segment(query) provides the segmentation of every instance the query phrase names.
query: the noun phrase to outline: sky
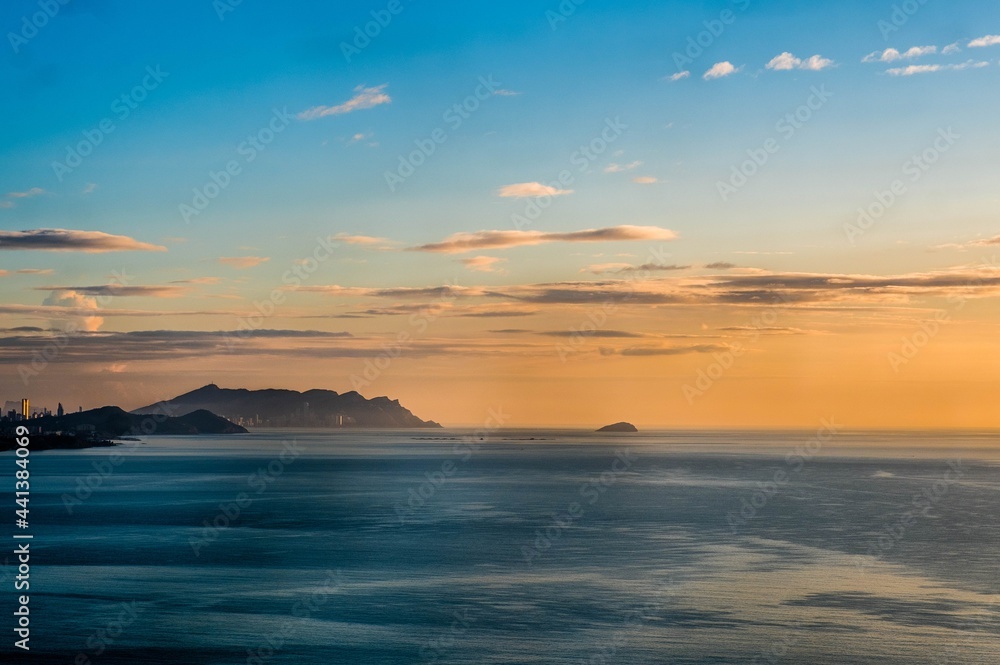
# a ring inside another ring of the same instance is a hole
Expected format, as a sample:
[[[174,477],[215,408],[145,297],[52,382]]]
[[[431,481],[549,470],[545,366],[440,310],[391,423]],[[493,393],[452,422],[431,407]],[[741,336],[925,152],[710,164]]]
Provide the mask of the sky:
[[[706,2],[591,0],[433,3],[404,0],[264,3],[257,0],[151,2],[12,0],[0,8],[0,82],[4,89],[5,132],[0,133],[0,402],[28,397],[41,406],[136,408],[213,382],[223,387],[356,390],[367,397],[389,395],[425,419],[472,427],[502,411],[507,426],[598,426],[624,419],[646,428],[814,427],[827,418],[855,428],[998,428],[999,171],[1000,5],[985,1]]]

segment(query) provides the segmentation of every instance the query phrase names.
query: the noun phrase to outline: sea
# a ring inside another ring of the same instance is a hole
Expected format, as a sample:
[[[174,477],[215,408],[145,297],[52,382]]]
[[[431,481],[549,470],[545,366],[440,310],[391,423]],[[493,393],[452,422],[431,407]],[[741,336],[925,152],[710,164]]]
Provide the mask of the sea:
[[[12,480],[8,484],[11,533],[30,533],[30,590],[14,592],[18,561],[11,545],[3,558],[0,662],[89,665],[146,664],[231,665],[627,663],[1000,664],[1000,434],[993,432],[846,432],[829,423],[817,431],[596,433],[564,430],[517,430],[472,433],[460,430],[380,431],[260,430],[242,436],[150,437],[111,449],[34,452],[30,458],[30,528],[15,529]],[[29,595],[30,653],[15,647],[18,595]],[[13,478],[15,457],[4,452],[0,465]]]

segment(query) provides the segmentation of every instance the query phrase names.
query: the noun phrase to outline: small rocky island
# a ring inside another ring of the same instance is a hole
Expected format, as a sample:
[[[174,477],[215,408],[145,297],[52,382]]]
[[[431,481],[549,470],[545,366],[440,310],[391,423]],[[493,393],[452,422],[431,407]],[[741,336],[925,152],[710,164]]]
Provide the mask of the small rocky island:
[[[597,430],[597,432],[608,433],[635,433],[639,431],[635,426],[627,422],[620,422],[615,424],[609,425]]]

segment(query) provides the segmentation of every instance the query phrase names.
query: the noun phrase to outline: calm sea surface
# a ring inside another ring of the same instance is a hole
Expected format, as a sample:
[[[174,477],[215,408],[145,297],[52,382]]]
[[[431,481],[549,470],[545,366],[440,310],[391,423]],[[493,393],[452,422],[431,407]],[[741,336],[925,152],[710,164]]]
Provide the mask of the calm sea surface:
[[[258,432],[243,437],[153,438],[130,448],[32,454],[31,658],[14,660],[12,565],[4,566],[2,662],[123,664],[172,663],[189,665],[381,663],[938,663],[996,665],[1000,660],[1000,439],[997,434],[846,434],[816,438],[814,433],[653,433],[614,435],[558,431],[506,432],[485,441],[465,441],[462,432],[308,432]],[[0,462],[12,478],[13,456],[7,453]]]

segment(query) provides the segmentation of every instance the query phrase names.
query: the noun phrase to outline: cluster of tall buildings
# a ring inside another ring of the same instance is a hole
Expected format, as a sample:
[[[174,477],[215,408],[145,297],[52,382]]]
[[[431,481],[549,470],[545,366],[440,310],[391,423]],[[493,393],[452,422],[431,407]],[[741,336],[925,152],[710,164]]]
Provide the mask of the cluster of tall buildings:
[[[19,401],[6,401],[4,405],[2,413],[0,413],[0,421],[13,422],[20,422],[37,418],[56,415],[62,417],[65,413],[62,403],[60,403],[55,414],[48,408],[32,407],[31,403],[29,398],[23,398]]]

